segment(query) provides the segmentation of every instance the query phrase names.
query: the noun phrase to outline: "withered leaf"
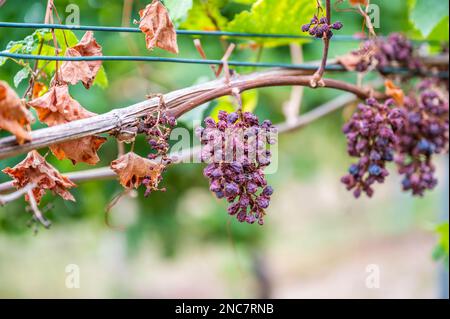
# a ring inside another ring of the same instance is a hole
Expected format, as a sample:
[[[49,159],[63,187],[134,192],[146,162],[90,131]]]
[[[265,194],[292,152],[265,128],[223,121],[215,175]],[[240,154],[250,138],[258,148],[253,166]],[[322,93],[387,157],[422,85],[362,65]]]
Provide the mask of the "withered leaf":
[[[4,81],[0,81],[0,128],[8,131],[15,135],[18,143],[21,144],[32,139],[29,133],[30,128],[30,124],[34,122],[34,118],[31,112],[27,109],[25,105],[13,89]]]
[[[350,4],[354,6],[359,4],[362,5],[367,5],[367,0],[349,0]]]
[[[35,99],[42,96],[44,94],[48,91],[48,88],[44,83],[36,81],[33,86],[33,93],[32,98]]]
[[[82,81],[83,85],[88,89],[90,88],[102,64],[102,61],[65,61],[60,67],[61,80],[74,85],[80,81]],[[102,48],[96,41],[92,32],[88,30],[77,45],[68,49],[67,50],[65,55],[68,57],[95,56],[102,56]]]
[[[362,62],[363,58],[363,56],[362,55],[357,53],[358,52],[351,52],[343,56],[337,57],[337,63],[341,64],[347,71],[355,71],[358,65]]]
[[[53,126],[70,122],[76,120],[92,117],[97,114],[85,109],[75,100],[70,96],[67,85],[55,85],[45,94],[41,97],[30,101],[29,104],[36,109],[40,121],[45,123],[50,126]],[[61,160],[65,158],[69,159],[75,164],[79,162],[83,162],[94,166],[99,160],[98,156],[96,152],[106,140],[106,138],[95,136],[91,136],[51,146],[50,148],[54,155]]]
[[[404,105],[404,100],[405,96],[403,90],[395,85],[391,80],[386,80],[385,83],[386,95],[394,99],[398,106],[400,106]]]
[[[111,168],[119,177],[120,184],[126,188],[138,188],[147,177],[150,181],[151,186],[156,188],[159,182],[160,177],[165,167],[163,164],[160,164],[142,157],[132,152],[126,154],[111,162]]]
[[[146,36],[146,44],[148,49],[152,50],[155,46],[173,53],[178,54],[177,36],[176,31],[165,6],[158,0],[153,0],[152,4],[147,4],[146,8],[139,12],[140,17],[139,28]]]
[[[40,155],[37,151],[33,150],[27,156],[24,160],[13,168],[7,168],[2,171],[14,179],[14,186],[19,189],[24,187],[31,182],[37,185],[32,191],[37,203],[39,203],[46,190],[50,190],[57,194],[66,200],[75,201],[75,199],[67,189],[75,187],[76,185],[66,177],[62,175]],[[26,196],[26,200],[28,201],[28,196]]]

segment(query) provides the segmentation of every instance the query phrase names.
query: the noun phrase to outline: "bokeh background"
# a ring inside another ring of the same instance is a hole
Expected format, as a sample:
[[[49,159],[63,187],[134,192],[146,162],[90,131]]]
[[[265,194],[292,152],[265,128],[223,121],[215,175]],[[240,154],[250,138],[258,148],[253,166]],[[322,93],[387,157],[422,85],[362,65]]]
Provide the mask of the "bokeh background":
[[[72,192],[78,201],[74,204],[49,195],[45,197],[42,206],[52,205],[46,214],[53,224],[50,230],[40,229],[36,236],[27,225],[30,215],[25,212],[25,202],[21,200],[0,208],[0,297],[9,298],[45,297],[72,298],[86,297],[91,298],[254,298],[263,297],[286,298],[436,298],[444,296],[448,281],[448,268],[432,258],[437,241],[435,227],[448,213],[448,157],[436,158],[440,186],[420,199],[401,192],[400,179],[392,166],[392,174],[384,185],[378,185],[375,198],[355,200],[338,181],[350,164],[341,127],[352,108],[332,114],[299,131],[280,136],[278,170],[267,178],[276,190],[264,226],[241,224],[226,215],[226,204],[209,194],[207,181],[202,177],[202,164],[183,164],[170,167],[162,183],[169,191],[144,198],[142,192],[124,198],[111,212],[112,224],[126,227],[124,232],[105,226],[105,206],[122,190],[117,181],[100,181],[80,183]],[[160,63],[104,62],[110,85],[105,90],[95,85],[88,93],[80,84],[71,88],[71,95],[92,112],[102,113],[141,101],[147,94],[168,92],[213,78],[207,66]],[[60,15],[64,20],[66,6],[72,2],[79,6],[81,25],[129,26],[147,1],[125,1],[132,5],[131,16],[124,14],[124,1],[87,0],[79,1],[55,0]],[[142,34],[98,33],[94,34],[106,55],[138,55],[171,56],[159,50],[147,52]],[[380,35],[398,31],[414,34],[408,19],[407,1],[372,1],[381,7]],[[8,0],[0,9],[0,21],[17,22],[43,22],[46,1],[29,0],[19,1]],[[259,89],[255,113],[276,123],[283,122],[282,105],[289,100],[291,88]],[[233,39],[241,48],[233,53],[232,60],[279,62],[289,63],[291,59],[289,45],[260,49],[246,41]],[[304,113],[337,96],[338,92],[326,89],[319,91],[305,89],[301,110]],[[353,13],[337,12],[336,16],[344,23],[343,35],[361,31],[363,21]],[[202,42],[209,59],[220,59],[224,49],[222,41],[215,37],[203,37]],[[0,48],[4,48],[9,41],[22,39],[34,30],[0,28]],[[223,18],[231,20],[236,13],[250,8],[251,1],[229,1],[220,11]],[[66,267],[69,263],[78,265],[81,273],[80,289],[66,289]],[[99,167],[108,165],[117,155],[117,144],[111,139],[101,149]],[[180,57],[198,58],[191,37],[180,36]],[[304,61],[319,60],[322,48],[319,41],[303,45]],[[50,154],[47,159],[62,172],[87,169],[88,165],[73,166],[68,160],[58,161]],[[371,264],[380,268],[380,287],[372,290],[365,285]],[[358,42],[336,42],[332,43],[331,58],[358,47]],[[10,83],[20,67],[9,61],[0,70],[0,79]],[[14,165],[23,159],[24,155],[0,161],[0,169]],[[136,146],[136,152],[145,156],[149,150],[141,139]],[[198,20],[191,28],[212,29],[210,24]],[[339,78],[356,81],[355,74],[340,74]],[[216,101],[204,109],[206,114],[218,106]],[[27,87],[24,81],[17,90],[22,94]],[[250,68],[238,68],[239,73],[251,72]],[[6,174],[0,174],[0,182],[8,181]],[[310,17],[299,17],[299,26]]]

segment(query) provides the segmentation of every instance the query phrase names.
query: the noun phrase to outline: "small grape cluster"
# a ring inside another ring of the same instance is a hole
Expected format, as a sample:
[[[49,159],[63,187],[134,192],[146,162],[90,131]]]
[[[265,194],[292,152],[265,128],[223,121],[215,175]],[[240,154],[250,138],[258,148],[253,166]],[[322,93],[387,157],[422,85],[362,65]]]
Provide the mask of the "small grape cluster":
[[[342,29],[343,25],[340,21],[330,24],[327,17],[322,17],[320,18],[315,15],[314,16],[309,23],[302,26],[302,32],[309,32],[310,35],[320,39],[321,38],[326,38],[330,39],[333,35],[332,30],[338,30]]]
[[[402,66],[406,67],[411,70],[418,70],[422,67],[420,62],[415,55],[415,51],[412,42],[403,35],[399,33],[393,33],[385,39],[377,40],[378,41],[377,45],[378,49],[377,53],[375,54],[375,58],[378,63],[378,68],[381,69],[391,66]]]
[[[358,72],[365,72],[371,69],[377,69],[380,73],[384,74],[387,67],[404,67],[415,72],[419,72],[423,69],[423,65],[417,57],[413,44],[403,35],[399,33],[394,33],[385,38],[381,38],[371,39],[363,43],[360,49],[351,53],[354,57],[359,56],[359,60],[355,68]]]
[[[205,119],[205,128],[200,127],[195,131],[201,141],[202,149],[200,156],[202,161],[208,163],[203,174],[209,179],[210,189],[219,199],[225,198],[229,204],[228,211],[229,215],[235,216],[239,222],[246,222],[250,224],[257,222],[262,226],[264,223],[265,209],[268,208],[273,191],[272,187],[268,185],[263,171],[271,162],[271,153],[267,146],[277,143],[274,135],[276,130],[270,121],[266,120],[259,124],[259,119],[252,113],[239,111],[230,113],[220,110],[217,122],[210,117]]]
[[[358,163],[351,165],[348,174],[341,179],[342,183],[345,184],[348,190],[353,190],[354,197],[359,198],[364,191],[371,198],[374,192],[372,185],[376,182],[382,183],[389,174],[386,168],[386,163],[394,160],[394,152],[397,141],[396,132],[403,126],[404,118],[404,114],[401,109],[393,106],[393,100],[387,100],[383,105],[373,98],[366,99],[366,104],[360,104],[357,110],[353,115],[349,122],[344,125],[343,130],[347,138],[348,152],[350,156],[359,158]]]
[[[147,115],[138,125],[138,134],[144,134],[151,149],[147,157],[152,161],[158,158],[162,159],[160,163],[165,167],[173,162],[168,153],[170,147],[169,142],[171,130],[176,126],[177,122],[175,117],[167,115],[166,111],[160,111],[153,114]],[[154,177],[148,176],[143,180],[143,184],[146,186],[145,197],[149,196],[154,189],[153,185],[155,185]],[[162,173],[158,177],[158,184],[162,178]],[[161,189],[161,191],[165,191],[165,189]]]
[[[431,190],[436,186],[438,181],[434,175],[435,171],[435,167],[432,161],[434,154],[440,154],[448,151],[449,137],[449,115],[448,92],[446,95],[440,88],[437,81],[429,80],[425,80],[419,84],[417,89],[418,95],[405,97],[405,109],[407,114],[405,124],[399,132],[398,151],[396,158],[396,162],[400,174],[405,175],[402,183],[404,191],[412,191],[413,195],[422,196],[426,190]]]

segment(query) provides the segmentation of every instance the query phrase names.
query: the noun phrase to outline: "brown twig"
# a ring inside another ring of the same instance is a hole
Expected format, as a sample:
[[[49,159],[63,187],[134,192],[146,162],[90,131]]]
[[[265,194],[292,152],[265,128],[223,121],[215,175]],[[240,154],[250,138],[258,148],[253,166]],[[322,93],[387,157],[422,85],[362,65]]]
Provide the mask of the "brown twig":
[[[32,211],[34,219],[42,224],[45,228],[49,228],[51,226],[51,222],[45,219],[37,204],[35,197],[31,189],[30,191],[29,189],[28,193],[27,193],[31,211]]]

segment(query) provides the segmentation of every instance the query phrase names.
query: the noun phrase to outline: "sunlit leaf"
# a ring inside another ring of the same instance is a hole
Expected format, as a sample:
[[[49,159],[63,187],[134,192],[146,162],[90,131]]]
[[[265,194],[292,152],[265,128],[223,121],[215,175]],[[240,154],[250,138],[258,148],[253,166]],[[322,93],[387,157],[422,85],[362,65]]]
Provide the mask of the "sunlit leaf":
[[[226,5],[227,1],[225,0],[194,0],[192,8],[189,11],[187,19],[180,26],[185,29],[196,30],[207,30],[205,31],[219,30],[224,29],[228,21],[221,13],[221,9]]]
[[[282,1],[276,0],[260,0],[252,5],[251,11],[244,11],[237,15],[226,27],[226,31],[252,33],[284,34],[297,35],[305,35],[301,30],[301,26],[309,21],[315,12],[316,8],[315,1],[305,0],[286,0]],[[253,40],[266,46],[274,46],[285,45],[294,42],[301,43],[308,40],[302,39],[279,39],[262,38]]]
[[[440,0],[409,0],[410,19],[411,21],[424,37],[428,37],[432,32],[438,24],[440,24],[443,20],[449,16],[449,2]],[[448,27],[448,21],[447,24]]]
[[[192,8],[193,4],[193,0],[164,0],[164,4],[167,8],[169,12],[169,14],[175,26],[177,26],[183,21],[187,18],[189,10]]]

